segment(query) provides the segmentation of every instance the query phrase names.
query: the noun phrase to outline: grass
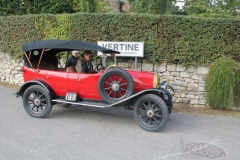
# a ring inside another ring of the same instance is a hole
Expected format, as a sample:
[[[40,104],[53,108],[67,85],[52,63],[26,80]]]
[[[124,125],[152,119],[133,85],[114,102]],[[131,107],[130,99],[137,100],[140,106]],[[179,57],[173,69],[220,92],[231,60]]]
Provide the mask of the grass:
[[[240,110],[226,110],[214,109],[207,107],[197,108],[199,107],[192,107],[188,105],[174,104],[173,113],[184,113],[200,115],[215,116],[228,116],[240,118]]]
[[[19,90],[20,88],[20,86],[12,84],[1,82],[0,81],[0,86],[1,86],[14,89]]]

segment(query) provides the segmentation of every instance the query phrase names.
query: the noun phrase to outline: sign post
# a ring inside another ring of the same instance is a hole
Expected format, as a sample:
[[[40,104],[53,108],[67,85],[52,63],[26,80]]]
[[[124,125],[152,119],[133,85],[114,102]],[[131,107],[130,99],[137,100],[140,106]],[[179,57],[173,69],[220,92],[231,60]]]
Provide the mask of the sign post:
[[[144,42],[115,42],[103,41],[99,41],[98,44],[99,45],[105,48],[111,49],[114,50],[121,52],[120,54],[117,54],[114,56],[119,57],[135,57],[135,69],[137,69],[137,57],[144,57]],[[102,55],[101,52],[98,52],[98,55]]]

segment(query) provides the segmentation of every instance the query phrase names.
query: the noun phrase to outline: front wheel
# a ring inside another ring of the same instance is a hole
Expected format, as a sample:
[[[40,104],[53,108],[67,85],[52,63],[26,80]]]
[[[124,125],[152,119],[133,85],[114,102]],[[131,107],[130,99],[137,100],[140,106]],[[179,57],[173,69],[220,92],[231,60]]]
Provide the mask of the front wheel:
[[[142,96],[136,101],[136,102],[134,106],[134,117],[136,122],[145,130],[153,132],[157,132],[164,128],[167,123],[169,115],[168,107],[167,106],[163,100],[158,96],[153,94],[147,94]]]
[[[38,85],[33,85],[26,89],[26,90],[23,95],[23,106],[27,113],[33,117],[39,118],[43,118],[45,117],[51,112],[52,108],[52,104],[50,95],[47,92],[42,86]]]

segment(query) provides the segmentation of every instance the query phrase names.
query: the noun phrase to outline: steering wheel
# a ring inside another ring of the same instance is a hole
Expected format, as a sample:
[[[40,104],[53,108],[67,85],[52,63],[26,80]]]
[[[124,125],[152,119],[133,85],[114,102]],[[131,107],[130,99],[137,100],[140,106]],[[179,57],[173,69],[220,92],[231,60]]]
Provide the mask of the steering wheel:
[[[105,68],[102,63],[98,63],[100,64],[96,64],[96,66],[94,70],[97,71],[97,72],[102,70],[105,69]]]

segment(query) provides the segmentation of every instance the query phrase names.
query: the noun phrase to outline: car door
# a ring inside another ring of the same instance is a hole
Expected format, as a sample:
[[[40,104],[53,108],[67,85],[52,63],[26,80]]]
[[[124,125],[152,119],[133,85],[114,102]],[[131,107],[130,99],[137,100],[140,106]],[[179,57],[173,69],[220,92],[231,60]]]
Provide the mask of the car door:
[[[68,73],[59,71],[47,71],[47,74],[45,80],[46,78],[46,81],[49,85],[54,91],[57,96],[65,97],[67,88],[67,77]]]
[[[67,92],[78,92],[79,84],[80,82],[79,75],[78,73],[74,73],[70,72],[68,73],[67,84]]]
[[[79,97],[84,98],[82,99],[95,100],[102,100],[98,92],[98,81],[100,77],[101,73],[91,73],[93,74],[78,73],[79,77],[78,78],[79,82],[78,87],[78,93]]]
[[[77,92],[78,96],[80,99],[97,100],[102,100],[98,92],[98,81],[101,74],[101,73],[86,74],[84,73],[74,73],[70,72],[68,73],[67,88],[67,92]]]

